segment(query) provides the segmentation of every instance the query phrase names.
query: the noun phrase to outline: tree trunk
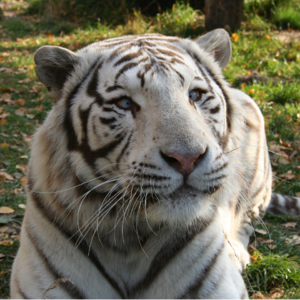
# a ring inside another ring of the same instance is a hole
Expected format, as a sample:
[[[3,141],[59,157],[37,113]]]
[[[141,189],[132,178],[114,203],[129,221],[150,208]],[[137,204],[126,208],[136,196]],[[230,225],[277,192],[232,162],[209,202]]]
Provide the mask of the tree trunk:
[[[205,25],[207,30],[210,30],[218,28],[226,28],[227,27],[233,32],[239,29],[241,23],[243,12],[243,0],[205,0]]]

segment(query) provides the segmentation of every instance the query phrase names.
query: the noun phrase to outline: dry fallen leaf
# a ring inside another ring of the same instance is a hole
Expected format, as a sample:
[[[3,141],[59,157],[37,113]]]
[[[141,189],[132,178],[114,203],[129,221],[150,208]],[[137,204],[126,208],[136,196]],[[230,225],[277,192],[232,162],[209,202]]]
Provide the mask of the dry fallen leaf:
[[[44,107],[43,109],[43,104],[40,105],[35,107],[31,110],[35,110],[40,112],[43,111]]]
[[[17,105],[23,106],[25,104],[26,100],[22,98],[21,98],[17,100],[16,101]]]
[[[289,162],[288,158],[284,157],[281,156],[278,161],[280,164],[286,164],[284,165],[290,164],[290,160]]]
[[[21,186],[25,186],[26,184],[26,176],[25,176],[21,178],[20,182]]]
[[[34,119],[35,117],[35,115],[31,114],[26,114],[26,117],[30,119]]]
[[[26,79],[18,80],[19,83],[26,83],[31,81],[31,79],[29,78],[24,78]]]
[[[0,181],[3,181],[4,183],[5,180],[12,181],[15,179],[9,174],[3,171],[1,172],[0,173]]]
[[[12,102],[11,97],[12,96],[8,93],[4,93],[0,98],[0,102],[7,102],[5,103],[9,102]]]
[[[4,207],[0,207],[0,214],[9,214],[14,212],[14,208],[13,210],[12,208],[3,206]]]
[[[289,222],[281,225],[284,227],[289,228],[295,228],[297,224],[297,222]]]
[[[269,239],[261,242],[265,244],[269,244],[275,241],[271,239]]]
[[[286,147],[290,148],[292,146],[288,143],[283,141],[281,141],[281,144],[285,146]]]
[[[23,136],[24,141],[28,143],[32,142],[31,141],[31,136],[27,135],[24,133]]]
[[[288,244],[292,243],[294,245],[300,245],[300,236],[298,235],[296,235],[291,238],[287,238],[285,239],[285,243]]]
[[[270,249],[274,249],[278,246],[274,245],[268,245],[268,248]]]
[[[280,178],[288,180],[291,180],[295,179],[296,176],[293,174],[289,172],[288,172],[284,174],[278,174],[277,176]]]
[[[3,225],[5,226],[0,226],[0,232],[3,233],[7,231],[8,230],[8,226],[7,226]]]
[[[13,244],[14,242],[10,240],[3,240],[5,241],[0,241],[0,245],[7,246],[9,246]]]
[[[18,207],[24,209],[26,209],[26,205],[24,204],[19,204]]]
[[[5,117],[10,116],[10,113],[6,112],[5,112],[0,115],[1,120],[3,118],[7,118]]]
[[[276,289],[272,289],[269,294],[270,295],[272,299],[279,299],[283,297],[284,291],[278,288],[274,288]]]
[[[14,190],[14,194],[17,195],[18,193],[23,191],[23,187],[19,188],[15,188]]]
[[[249,298],[254,299],[265,299],[264,295],[262,293],[258,292],[254,294]]]
[[[279,145],[274,142],[270,142],[269,145],[269,150],[274,152],[278,152],[282,149],[280,149],[280,145]]]
[[[255,229],[255,232],[259,233],[263,235],[266,235],[267,233],[267,231],[260,229]]]
[[[27,165],[17,164],[16,167],[16,169],[18,169],[22,171],[24,173],[26,173]]]

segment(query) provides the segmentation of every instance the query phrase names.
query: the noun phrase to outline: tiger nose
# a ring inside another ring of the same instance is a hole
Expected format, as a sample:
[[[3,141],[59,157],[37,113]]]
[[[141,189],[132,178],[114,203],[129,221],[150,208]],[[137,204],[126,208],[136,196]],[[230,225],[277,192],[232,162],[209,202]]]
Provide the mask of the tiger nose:
[[[197,153],[185,155],[175,152],[166,154],[162,152],[161,153],[161,154],[163,158],[168,164],[179,172],[186,178],[193,172],[195,168],[204,158],[207,152],[207,148],[202,148],[204,149],[200,149]]]

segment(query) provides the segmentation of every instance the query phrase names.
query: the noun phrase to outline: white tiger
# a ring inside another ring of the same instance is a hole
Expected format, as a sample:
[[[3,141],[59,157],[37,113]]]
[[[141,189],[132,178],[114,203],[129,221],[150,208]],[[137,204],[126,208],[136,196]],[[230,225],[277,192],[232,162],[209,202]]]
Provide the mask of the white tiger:
[[[241,272],[250,259],[246,249],[253,226],[264,214],[271,197],[271,171],[265,137],[263,117],[255,102],[245,94],[229,87],[222,77],[221,70],[231,58],[231,43],[226,31],[219,29],[206,34],[194,41],[155,34],[122,37],[94,43],[75,53],[59,47],[44,46],[35,53],[35,70],[40,80],[48,89],[55,103],[45,122],[34,135],[28,177],[28,201],[21,234],[21,245],[13,266],[11,282],[11,298],[248,298]],[[300,207],[298,198],[281,198],[292,203],[294,212],[299,213]],[[281,208],[280,196],[274,195],[275,210]]]

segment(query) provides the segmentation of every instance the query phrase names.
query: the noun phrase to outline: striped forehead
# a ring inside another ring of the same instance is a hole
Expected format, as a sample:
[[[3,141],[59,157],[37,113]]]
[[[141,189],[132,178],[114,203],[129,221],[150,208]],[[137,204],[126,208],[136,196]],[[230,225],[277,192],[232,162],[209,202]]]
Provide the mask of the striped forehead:
[[[86,52],[98,53],[99,61],[98,67],[93,77],[94,85],[108,92],[126,90],[130,92],[145,88],[147,86],[152,87],[155,82],[155,89],[172,85],[173,87],[188,89],[190,84],[195,78],[202,81],[206,86],[208,82],[206,71],[200,66],[200,62],[195,59],[194,55],[186,50],[181,43],[190,43],[185,40],[178,38],[159,35],[144,35],[140,36],[126,36],[102,41],[93,44],[82,50]]]
[[[186,68],[186,53],[177,47],[176,47],[170,43],[163,41],[155,41],[146,39],[148,40],[142,40],[132,41],[113,47],[116,49],[111,49],[106,55],[107,58],[105,64],[114,71],[114,79],[113,77],[114,84],[118,84],[119,79],[124,75],[132,80],[132,74],[140,79],[141,86],[143,87],[145,83],[145,77],[152,78],[154,74],[163,73],[169,76],[172,71],[176,73],[181,81],[184,81],[184,76],[177,70],[185,66]]]

